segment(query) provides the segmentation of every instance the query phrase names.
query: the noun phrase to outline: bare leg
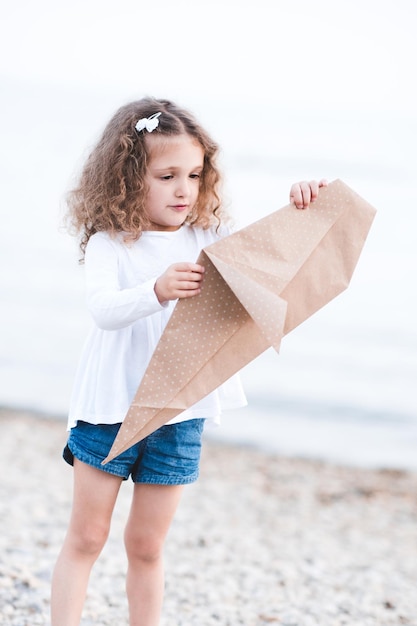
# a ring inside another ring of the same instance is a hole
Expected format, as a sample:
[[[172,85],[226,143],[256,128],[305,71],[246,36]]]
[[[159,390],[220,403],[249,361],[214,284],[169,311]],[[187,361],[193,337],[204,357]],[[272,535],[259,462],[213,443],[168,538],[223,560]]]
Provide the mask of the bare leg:
[[[115,476],[92,467],[74,459],[74,484],[73,507],[68,531],[54,570],[52,585],[51,610],[51,626],[79,626],[90,573],[92,566],[102,550],[108,535],[113,510],[122,480]]]
[[[125,542],[129,565],[126,584],[130,616],[130,626],[155,626],[159,624],[163,598],[164,584],[163,549],[165,538],[181,497],[183,486],[175,486],[136,484],[134,488],[134,492],[131,510],[125,532]]]

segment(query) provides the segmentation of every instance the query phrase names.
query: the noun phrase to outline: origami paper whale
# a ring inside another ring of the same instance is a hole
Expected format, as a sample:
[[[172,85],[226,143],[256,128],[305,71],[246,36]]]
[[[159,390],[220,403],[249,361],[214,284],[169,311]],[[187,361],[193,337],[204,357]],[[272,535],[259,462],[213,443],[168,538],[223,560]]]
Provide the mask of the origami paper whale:
[[[196,262],[206,267],[200,295],[178,301],[153,355],[140,385],[107,458],[102,462],[105,464],[208,394],[271,346],[279,350],[282,337],[347,288],[358,260],[376,212],[374,208],[339,179],[321,190],[318,200],[307,210],[298,210],[291,204],[203,249]]]

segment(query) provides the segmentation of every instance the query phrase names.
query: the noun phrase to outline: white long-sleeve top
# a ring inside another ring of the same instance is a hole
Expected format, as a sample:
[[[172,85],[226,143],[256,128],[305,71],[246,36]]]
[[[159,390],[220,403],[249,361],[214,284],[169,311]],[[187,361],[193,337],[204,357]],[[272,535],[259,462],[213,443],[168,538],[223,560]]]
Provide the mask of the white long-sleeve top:
[[[123,233],[113,238],[104,232],[97,233],[91,237],[87,245],[85,259],[86,300],[95,324],[84,345],[75,379],[68,420],[68,429],[72,428],[79,419],[95,424],[103,423],[108,424],[122,422],[131,403],[155,348],[175,305],[175,301],[160,304],[154,291],[155,281],[171,264],[186,261],[195,262],[201,249],[228,233],[223,230],[218,234],[214,228],[205,230],[184,224],[178,231],[145,231],[137,241],[132,244],[123,243]],[[222,410],[246,405],[246,399],[238,376],[234,376],[219,388],[191,407],[174,418],[170,423],[205,417],[217,423]]]

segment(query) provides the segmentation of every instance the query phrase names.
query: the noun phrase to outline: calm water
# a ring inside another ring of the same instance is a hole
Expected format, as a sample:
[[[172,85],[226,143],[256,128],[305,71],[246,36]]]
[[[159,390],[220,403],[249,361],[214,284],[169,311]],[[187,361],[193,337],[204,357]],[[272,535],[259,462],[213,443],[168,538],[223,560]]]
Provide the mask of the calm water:
[[[282,116],[278,121],[265,115],[258,125],[256,135],[241,133],[246,119],[253,112],[225,113],[197,102],[197,112],[223,145],[223,162],[227,172],[226,190],[237,225],[241,227],[286,204],[290,182],[307,177],[341,178],[379,210],[349,289],[284,339],[280,356],[269,350],[242,372],[250,403],[248,409],[225,418],[223,427],[209,436],[253,444],[280,451],[366,465],[384,465],[417,469],[417,349],[415,276],[417,267],[415,236],[417,225],[414,188],[415,175],[409,124],[385,119],[383,141],[378,121],[317,117],[313,121]],[[87,147],[119,102],[110,99],[83,99],[82,94],[43,94],[13,87],[3,101],[1,171],[2,190],[0,243],[2,254],[0,326],[0,404],[35,409],[65,416],[77,361],[90,321],[84,307],[82,270],[77,264],[76,242],[60,230],[60,202],[75,169],[82,161]],[[24,117],[28,94],[32,99],[31,118]]]

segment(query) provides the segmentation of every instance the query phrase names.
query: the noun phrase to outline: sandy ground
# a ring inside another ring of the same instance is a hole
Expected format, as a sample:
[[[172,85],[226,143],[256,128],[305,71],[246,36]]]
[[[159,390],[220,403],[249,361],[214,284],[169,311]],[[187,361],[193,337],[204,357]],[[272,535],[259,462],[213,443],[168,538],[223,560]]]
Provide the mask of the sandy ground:
[[[166,596],[162,626],[260,625],[299,626],[366,626],[417,625],[417,474],[391,470],[368,470],[332,465],[320,462],[275,456],[247,448],[238,448],[205,441],[199,482],[187,488],[170,532],[166,548]],[[5,626],[31,626],[49,624],[49,591],[51,572],[66,530],[71,503],[72,470],[60,458],[66,435],[64,422],[29,413],[1,410],[0,415],[0,625]],[[114,516],[110,538],[92,573],[82,625],[128,625],[124,587],[125,559],[122,534],[129,507],[132,483],[124,482]]]

